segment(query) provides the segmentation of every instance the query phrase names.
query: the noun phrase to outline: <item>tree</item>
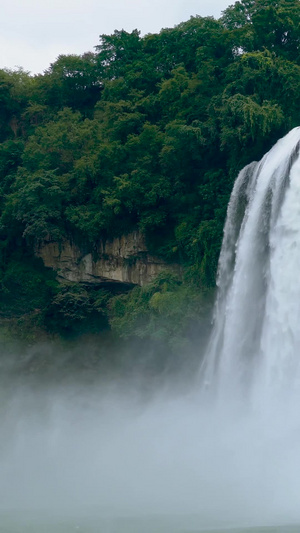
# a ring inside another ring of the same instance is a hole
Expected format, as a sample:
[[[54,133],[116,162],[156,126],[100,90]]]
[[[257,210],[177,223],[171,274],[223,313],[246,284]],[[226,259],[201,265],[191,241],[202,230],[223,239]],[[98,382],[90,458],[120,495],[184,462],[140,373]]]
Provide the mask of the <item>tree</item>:
[[[135,61],[140,58],[141,54],[142,42],[139,31],[136,29],[129,33],[122,29],[121,31],[117,30],[111,35],[102,34],[100,37],[100,44],[95,47],[98,53],[97,58],[98,67],[104,79],[112,80],[113,79],[123,77],[124,75]]]
[[[50,171],[38,171],[33,174],[27,174],[24,170],[20,170],[13,187],[13,192],[9,194],[1,218],[1,223],[3,227],[8,226],[12,218],[21,222],[23,229],[23,237],[32,241],[34,244],[39,243],[46,239],[59,240],[62,236],[63,230],[61,220],[61,216],[63,193],[60,182],[54,172]]]
[[[96,64],[96,55],[92,53],[87,53],[80,56],[76,55],[60,55],[56,61],[50,65],[43,78],[47,85],[44,85],[46,92],[46,100],[48,104],[57,109],[61,109],[66,106],[79,111],[85,116],[91,116],[92,111],[96,103],[100,97],[103,86]]]
[[[237,50],[252,51],[267,49],[274,52],[278,56],[282,56],[291,61],[295,61],[299,63],[300,57],[300,5],[299,0],[242,0],[236,2],[224,11],[222,20],[225,27],[233,32],[233,36]]]

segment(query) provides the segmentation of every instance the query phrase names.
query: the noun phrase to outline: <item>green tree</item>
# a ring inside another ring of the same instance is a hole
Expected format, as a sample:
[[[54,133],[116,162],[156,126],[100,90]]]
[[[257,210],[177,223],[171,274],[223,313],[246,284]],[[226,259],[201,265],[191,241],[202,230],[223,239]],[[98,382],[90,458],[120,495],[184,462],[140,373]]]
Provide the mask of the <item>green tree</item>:
[[[22,236],[34,242],[34,244],[39,243],[46,239],[55,240],[60,240],[63,233],[63,228],[61,220],[61,216],[63,192],[58,177],[51,171],[38,171],[33,174],[28,174],[20,170],[13,187],[13,192],[9,195],[1,217],[1,224],[3,229],[8,228],[12,218],[21,223],[23,230]]]
[[[300,5],[298,0],[242,0],[237,2],[224,11],[222,20],[225,27],[233,32],[233,36],[237,47],[240,47],[246,51],[256,51],[266,49],[275,52],[277,56],[282,56],[289,60],[299,62],[300,58]]]
[[[80,111],[85,116],[91,117],[94,106],[100,97],[102,88],[102,81],[99,75],[96,63],[96,55],[90,52],[80,56],[76,55],[60,55],[56,61],[50,65],[44,76],[45,84],[44,82],[45,97],[48,104],[58,110],[67,107]]]

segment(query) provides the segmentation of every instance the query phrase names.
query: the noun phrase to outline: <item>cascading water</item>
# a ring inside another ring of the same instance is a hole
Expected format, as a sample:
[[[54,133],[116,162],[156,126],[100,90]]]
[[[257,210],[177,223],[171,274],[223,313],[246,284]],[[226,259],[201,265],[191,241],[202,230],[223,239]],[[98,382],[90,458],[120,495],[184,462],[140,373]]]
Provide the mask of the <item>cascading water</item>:
[[[300,342],[300,161],[299,153],[300,139],[300,128],[295,128],[272,148],[259,163],[253,163],[242,170],[237,179],[229,203],[219,264],[218,283],[219,288],[214,320],[214,328],[203,366],[206,384],[212,384],[217,374],[218,390],[222,398],[237,391],[250,394],[254,402],[259,398],[264,404],[280,391],[296,387],[299,380]]]

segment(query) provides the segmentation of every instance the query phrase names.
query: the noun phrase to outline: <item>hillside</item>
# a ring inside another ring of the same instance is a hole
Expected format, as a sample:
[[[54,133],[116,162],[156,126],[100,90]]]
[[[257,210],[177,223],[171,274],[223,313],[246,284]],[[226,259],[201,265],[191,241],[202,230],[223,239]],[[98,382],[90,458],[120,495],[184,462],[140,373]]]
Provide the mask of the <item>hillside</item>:
[[[94,51],[81,55],[60,56],[43,75],[31,76],[23,71],[0,71],[0,316],[3,324],[17,329],[18,335],[33,338],[44,333],[66,335],[112,329],[115,334],[163,340],[174,349],[174,344],[182,345],[206,312],[214,286],[228,198],[238,171],[251,161],[260,159],[276,140],[300,122],[300,0],[242,0],[227,8],[220,19],[193,17],[173,28],[142,37],[137,29],[131,33],[122,30],[102,36]],[[50,241],[58,248],[68,242],[97,261],[99,245],[134,233],[142,234],[150,257],[157,257],[166,268],[144,286],[90,284],[83,281],[58,281],[55,271],[44,266],[36,251]]]

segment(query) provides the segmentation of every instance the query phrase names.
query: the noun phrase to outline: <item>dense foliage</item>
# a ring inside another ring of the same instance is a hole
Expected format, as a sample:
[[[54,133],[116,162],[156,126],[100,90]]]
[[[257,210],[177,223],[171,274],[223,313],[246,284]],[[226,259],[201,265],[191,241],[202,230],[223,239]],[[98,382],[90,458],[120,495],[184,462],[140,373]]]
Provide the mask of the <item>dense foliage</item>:
[[[174,28],[143,36],[138,32],[115,31],[113,35],[102,35],[95,51],[78,56],[61,56],[42,75],[32,76],[23,71],[0,70],[0,312],[2,316],[35,314],[40,322],[52,328],[57,320],[64,329],[93,315],[100,310],[101,322],[107,324],[108,316],[114,330],[140,331],[140,325],[132,318],[145,316],[143,331],[160,332],[156,325],[157,316],[175,313],[188,301],[194,302],[189,292],[192,285],[202,291],[214,285],[227,202],[236,173],[247,163],[262,156],[275,140],[300,122],[300,0],[241,0],[226,9],[219,20],[196,16]],[[185,268],[185,284],[156,290],[152,287],[139,289],[110,301],[106,294],[89,294],[85,287],[59,287],[55,279],[33,258],[35,246],[46,238],[58,241],[71,235],[73,240],[88,243],[92,247],[98,240],[126,233],[137,228],[145,234],[150,250],[170,262],[180,262]]]

